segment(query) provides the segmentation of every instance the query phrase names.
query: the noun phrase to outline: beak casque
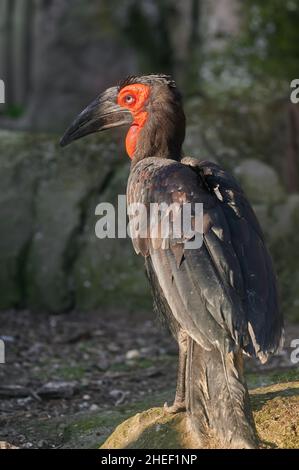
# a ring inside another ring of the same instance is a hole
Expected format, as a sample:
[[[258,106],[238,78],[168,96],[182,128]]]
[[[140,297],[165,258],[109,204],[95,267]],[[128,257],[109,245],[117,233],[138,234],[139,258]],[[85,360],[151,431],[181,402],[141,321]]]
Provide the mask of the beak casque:
[[[59,144],[63,147],[75,140],[92,133],[115,127],[133,124],[133,118],[130,111],[118,105],[117,103],[118,87],[113,87],[108,89],[96,99],[86,108],[82,111],[66,131]]]

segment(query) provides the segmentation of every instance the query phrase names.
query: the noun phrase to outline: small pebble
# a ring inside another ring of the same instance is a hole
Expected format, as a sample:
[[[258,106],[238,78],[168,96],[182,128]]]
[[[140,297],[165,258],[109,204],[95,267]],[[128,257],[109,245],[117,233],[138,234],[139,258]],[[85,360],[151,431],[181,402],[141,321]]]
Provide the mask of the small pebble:
[[[136,359],[140,358],[140,351],[136,349],[132,349],[132,350],[127,351],[126,355],[126,359],[129,360]]]
[[[100,407],[96,404],[92,404],[89,409],[93,412],[93,411],[97,411],[99,408]]]
[[[117,397],[122,396],[123,392],[123,391],[115,389],[114,389],[110,391],[109,394],[110,396],[114,398],[119,398]]]

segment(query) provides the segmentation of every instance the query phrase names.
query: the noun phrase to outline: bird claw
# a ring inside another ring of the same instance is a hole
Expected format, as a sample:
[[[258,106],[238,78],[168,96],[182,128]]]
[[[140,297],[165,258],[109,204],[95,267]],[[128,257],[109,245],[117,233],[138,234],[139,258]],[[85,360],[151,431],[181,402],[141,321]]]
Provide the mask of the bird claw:
[[[185,402],[178,401],[174,401],[173,405],[172,406],[168,406],[167,402],[164,403],[164,408],[165,412],[171,414],[175,414],[181,412],[186,411],[186,407]]]

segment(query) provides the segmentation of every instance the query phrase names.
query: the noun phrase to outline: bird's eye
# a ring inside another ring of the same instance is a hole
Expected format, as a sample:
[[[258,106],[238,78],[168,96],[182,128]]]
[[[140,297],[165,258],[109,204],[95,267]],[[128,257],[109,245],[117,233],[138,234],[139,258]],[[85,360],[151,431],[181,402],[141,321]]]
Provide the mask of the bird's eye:
[[[125,96],[125,100],[126,104],[133,104],[135,102],[135,98],[131,95],[129,94]]]

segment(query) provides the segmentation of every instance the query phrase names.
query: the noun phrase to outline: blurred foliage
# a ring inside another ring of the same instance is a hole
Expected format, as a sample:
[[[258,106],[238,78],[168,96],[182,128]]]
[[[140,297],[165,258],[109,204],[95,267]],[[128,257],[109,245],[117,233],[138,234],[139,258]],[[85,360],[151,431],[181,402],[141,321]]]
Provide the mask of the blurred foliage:
[[[299,296],[298,289],[299,279],[298,260],[294,253],[299,253],[299,240],[297,227],[299,226],[299,213],[294,214],[294,229],[291,233],[284,237],[281,237],[270,244],[272,255],[275,261],[275,266],[278,276],[279,281],[280,299],[281,308],[287,318],[295,322],[299,322]]]
[[[203,56],[204,65],[201,71],[204,88],[204,92],[213,96],[217,93],[226,94],[226,100],[230,102],[231,96],[241,96],[245,93],[250,94],[255,102],[261,99],[268,101],[286,96],[289,91],[289,82],[298,76],[299,68],[299,0],[288,0],[284,2],[277,0],[245,0],[240,8],[241,21],[240,32],[228,40],[223,48],[207,50]]]
[[[299,0],[288,0],[284,2],[280,0],[248,0],[244,2],[245,14],[245,27],[241,39],[240,59],[244,60],[248,60],[248,65],[252,72],[257,76],[265,74],[281,79],[288,77],[294,78],[298,75],[299,63]]]
[[[129,10],[129,20],[124,27],[124,32],[127,39],[139,53],[140,66],[144,73],[150,73],[156,70],[160,70],[171,73],[173,69],[174,60],[173,53],[168,26],[169,19],[176,13],[173,5],[168,2],[158,2],[159,10],[159,15],[155,22],[142,8],[139,1],[135,1]]]
[[[20,118],[23,114],[24,114],[25,110],[24,106],[18,105],[11,105],[6,107],[3,114],[11,118],[16,119]]]

